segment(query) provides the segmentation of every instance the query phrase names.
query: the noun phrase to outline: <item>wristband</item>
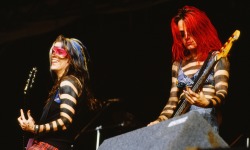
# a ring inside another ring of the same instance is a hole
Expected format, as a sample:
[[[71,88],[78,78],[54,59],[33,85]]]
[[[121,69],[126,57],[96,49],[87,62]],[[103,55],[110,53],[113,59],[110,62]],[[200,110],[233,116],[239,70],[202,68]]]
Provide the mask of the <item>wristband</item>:
[[[39,131],[39,125],[35,125],[34,129],[34,133],[37,134]]]

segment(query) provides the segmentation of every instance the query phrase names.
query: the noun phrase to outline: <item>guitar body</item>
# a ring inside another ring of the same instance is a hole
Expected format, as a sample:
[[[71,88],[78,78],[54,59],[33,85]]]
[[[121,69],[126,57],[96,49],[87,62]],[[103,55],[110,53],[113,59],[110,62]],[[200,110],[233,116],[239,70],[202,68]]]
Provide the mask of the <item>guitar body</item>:
[[[201,68],[206,67],[199,78],[196,80],[192,86],[192,91],[197,92],[198,92],[198,90],[202,88],[203,85],[209,74],[210,74],[214,67],[217,63],[222,57],[226,57],[230,50],[234,41],[238,40],[238,39],[240,35],[240,31],[238,30],[237,29],[223,46],[220,50],[220,52],[215,55],[210,56],[213,58],[208,57],[206,61],[210,61],[208,66],[201,66],[203,67]],[[189,110],[190,106],[191,106],[190,103],[185,100],[185,96],[184,98],[180,100],[172,116],[173,117],[181,115],[185,113]],[[207,65],[207,63],[202,64],[205,65]]]

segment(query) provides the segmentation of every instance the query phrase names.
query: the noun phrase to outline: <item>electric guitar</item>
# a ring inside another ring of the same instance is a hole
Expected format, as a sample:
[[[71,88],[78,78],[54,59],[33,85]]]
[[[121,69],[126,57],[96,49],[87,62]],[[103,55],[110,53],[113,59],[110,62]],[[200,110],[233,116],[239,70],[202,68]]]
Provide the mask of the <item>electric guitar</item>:
[[[28,103],[26,99],[26,97],[29,91],[33,86],[33,82],[34,83],[37,71],[37,69],[38,68],[34,67],[30,70],[28,78],[26,82],[26,84],[24,90],[24,100],[23,98],[22,108],[24,111],[25,112],[27,111]],[[23,132],[23,134],[22,139],[23,137],[22,146],[23,146],[22,149],[25,150],[26,150],[26,139],[25,132]],[[27,118],[26,114],[25,117]]]
[[[199,79],[198,79],[196,83],[194,83],[191,89],[192,91],[197,92],[198,92],[207,78],[210,73],[216,64],[222,57],[226,57],[230,50],[232,46],[234,41],[238,40],[238,39],[240,35],[240,31],[238,30],[236,30],[230,37],[226,43],[222,46],[219,53],[213,56],[211,57],[213,57],[211,61],[212,61],[204,72]],[[173,113],[172,117],[178,116],[187,112],[191,105],[190,103],[183,98],[184,99],[181,99],[177,106],[177,107],[174,113]]]

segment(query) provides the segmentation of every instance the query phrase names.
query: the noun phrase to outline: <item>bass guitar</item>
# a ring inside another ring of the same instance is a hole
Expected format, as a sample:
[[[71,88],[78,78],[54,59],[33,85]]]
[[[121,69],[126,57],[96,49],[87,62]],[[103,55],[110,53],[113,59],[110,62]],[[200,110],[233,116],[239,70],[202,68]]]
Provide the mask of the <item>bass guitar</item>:
[[[203,73],[198,80],[195,81],[198,81],[194,83],[191,89],[192,91],[197,92],[198,92],[204,83],[210,73],[219,60],[223,57],[226,57],[228,54],[232,46],[234,41],[238,40],[238,39],[240,35],[240,31],[238,30],[236,30],[230,37],[226,43],[222,46],[219,53],[213,56],[210,57],[212,57],[211,62],[207,68]],[[178,116],[187,112],[191,105],[190,103],[183,98],[184,99],[181,99],[175,111],[172,116],[173,117]]]

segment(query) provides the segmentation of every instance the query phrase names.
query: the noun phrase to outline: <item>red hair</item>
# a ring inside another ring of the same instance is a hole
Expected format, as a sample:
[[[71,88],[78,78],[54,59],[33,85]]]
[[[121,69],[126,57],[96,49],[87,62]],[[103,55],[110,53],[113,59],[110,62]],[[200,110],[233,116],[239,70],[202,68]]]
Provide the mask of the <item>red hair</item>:
[[[183,8],[179,9],[178,14],[172,18],[171,23],[171,27],[173,39],[172,52],[173,61],[178,61],[186,57],[185,51],[185,47],[183,46],[182,39],[180,32],[178,28],[178,21],[182,19],[186,26],[188,34],[189,33],[192,35],[197,44],[197,53],[198,59],[202,61],[206,59],[210,51],[220,50],[220,49],[222,45],[220,39],[219,39],[217,31],[213,25],[210,20],[204,12],[192,6],[184,6]]]

